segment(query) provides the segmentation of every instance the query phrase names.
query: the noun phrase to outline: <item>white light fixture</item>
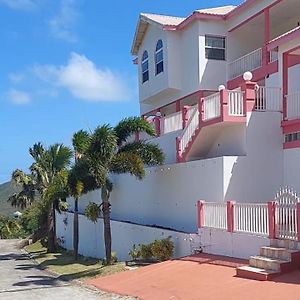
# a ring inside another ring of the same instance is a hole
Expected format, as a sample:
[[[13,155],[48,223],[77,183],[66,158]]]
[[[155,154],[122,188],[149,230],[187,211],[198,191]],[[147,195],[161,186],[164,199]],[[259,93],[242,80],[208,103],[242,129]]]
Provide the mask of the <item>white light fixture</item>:
[[[162,115],[160,111],[159,111],[157,112],[156,113],[156,117],[161,117],[161,115]]]
[[[243,79],[246,81],[251,81],[253,77],[253,74],[252,73],[248,71],[249,72],[245,72],[243,75]]]
[[[223,85],[220,85],[218,88],[218,90],[219,92],[226,89],[227,88]]]

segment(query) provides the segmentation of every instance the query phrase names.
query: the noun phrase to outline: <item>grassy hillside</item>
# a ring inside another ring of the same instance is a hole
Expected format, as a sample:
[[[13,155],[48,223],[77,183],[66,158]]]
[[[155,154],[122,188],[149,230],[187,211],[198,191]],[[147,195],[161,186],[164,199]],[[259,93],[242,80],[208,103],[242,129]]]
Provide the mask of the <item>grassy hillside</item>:
[[[20,210],[13,207],[7,201],[10,196],[18,190],[9,182],[2,184],[0,184],[0,215],[8,215],[16,211],[16,210]]]

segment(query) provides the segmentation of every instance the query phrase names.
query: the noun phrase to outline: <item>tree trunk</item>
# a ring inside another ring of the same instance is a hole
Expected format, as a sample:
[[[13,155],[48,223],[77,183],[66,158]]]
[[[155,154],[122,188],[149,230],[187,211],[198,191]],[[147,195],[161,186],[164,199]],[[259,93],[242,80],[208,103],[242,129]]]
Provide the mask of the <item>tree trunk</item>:
[[[78,252],[79,238],[78,213],[78,199],[75,199],[74,217],[73,224],[73,240],[74,256],[75,260],[78,260]]]
[[[49,209],[48,218],[48,236],[47,251],[51,253],[55,252],[56,251],[56,247],[55,234],[56,236],[55,229],[55,211],[54,202]]]
[[[106,262],[107,264],[111,264],[111,235],[110,216],[110,212],[109,193],[108,191],[104,186],[101,190],[102,205],[102,209],[104,226],[104,236],[105,246],[106,258]]]

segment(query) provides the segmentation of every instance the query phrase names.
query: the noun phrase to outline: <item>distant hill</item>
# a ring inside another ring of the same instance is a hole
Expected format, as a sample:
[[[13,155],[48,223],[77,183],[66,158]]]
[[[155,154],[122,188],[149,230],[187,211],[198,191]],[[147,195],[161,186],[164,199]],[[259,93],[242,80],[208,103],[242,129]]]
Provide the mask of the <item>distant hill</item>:
[[[10,182],[6,182],[8,183],[0,184],[0,215],[9,215],[14,212],[21,209],[16,208],[11,206],[11,204],[7,202],[8,198],[14,193],[17,192],[17,188],[13,186]]]

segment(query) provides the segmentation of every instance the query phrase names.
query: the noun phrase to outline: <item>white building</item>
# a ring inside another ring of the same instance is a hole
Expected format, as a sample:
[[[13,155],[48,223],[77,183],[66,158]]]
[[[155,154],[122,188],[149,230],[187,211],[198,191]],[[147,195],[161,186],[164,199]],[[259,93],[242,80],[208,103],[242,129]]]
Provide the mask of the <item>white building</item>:
[[[151,141],[159,144],[166,153],[166,164],[159,167],[148,168],[146,178],[141,182],[128,175],[114,176],[115,188],[111,196],[112,208],[112,218],[117,222],[131,222],[144,225],[156,225],[192,234],[197,231],[197,199],[220,204],[219,209],[224,209],[227,201],[232,200],[242,203],[265,203],[274,199],[276,191],[287,184],[300,192],[300,95],[300,0],[246,0],[240,5],[198,10],[185,17],[176,17],[142,13],[139,18],[132,46],[132,52],[139,76],[139,100],[141,115],[154,124],[158,136]],[[209,249],[213,252],[245,257],[269,241],[264,239],[255,242],[253,247],[239,252],[230,245],[226,251]],[[89,201],[99,202],[98,191],[81,197],[80,206],[81,213]],[[270,227],[258,231],[263,235],[270,231]],[[134,242],[144,239],[136,233]],[[190,244],[181,254],[190,251]],[[253,228],[244,231],[253,234]],[[202,245],[209,242],[201,240]],[[116,228],[115,235],[120,236]]]

